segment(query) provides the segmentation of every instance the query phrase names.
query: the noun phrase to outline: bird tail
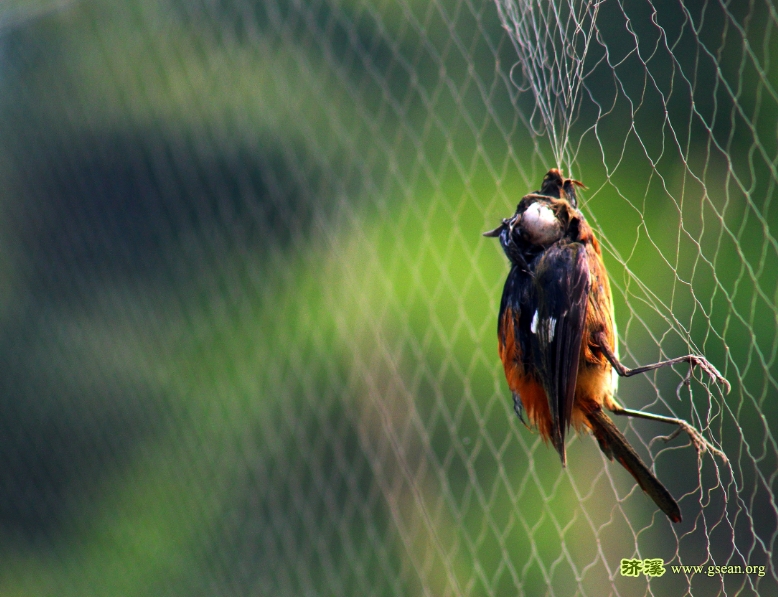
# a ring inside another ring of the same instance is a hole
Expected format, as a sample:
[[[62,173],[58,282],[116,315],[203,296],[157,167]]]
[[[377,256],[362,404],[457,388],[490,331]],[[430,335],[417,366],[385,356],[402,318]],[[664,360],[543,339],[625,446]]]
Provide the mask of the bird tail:
[[[600,408],[593,412],[586,415],[592,427],[593,433],[597,440],[601,449],[611,460],[615,459],[630,472],[640,486],[653,500],[656,504],[668,517],[674,523],[681,522],[680,508],[668,491],[643,462],[613,422]]]

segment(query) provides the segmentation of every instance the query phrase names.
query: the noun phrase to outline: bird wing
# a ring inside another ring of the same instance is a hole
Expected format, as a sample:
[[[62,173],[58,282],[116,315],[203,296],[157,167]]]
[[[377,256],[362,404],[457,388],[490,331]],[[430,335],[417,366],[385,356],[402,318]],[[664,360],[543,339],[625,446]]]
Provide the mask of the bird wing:
[[[534,362],[548,399],[551,419],[551,439],[564,465],[566,459],[564,440],[571,421],[590,284],[590,278],[585,247],[579,243],[557,243],[547,249],[537,264],[534,286],[535,309],[530,326],[530,335]]]

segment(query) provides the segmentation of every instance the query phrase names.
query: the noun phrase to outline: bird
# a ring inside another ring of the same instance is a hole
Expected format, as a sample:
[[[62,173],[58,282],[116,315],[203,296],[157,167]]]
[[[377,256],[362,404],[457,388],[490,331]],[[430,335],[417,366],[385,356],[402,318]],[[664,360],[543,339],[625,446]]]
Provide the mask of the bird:
[[[706,449],[727,458],[687,422],[681,419],[624,408],[614,397],[618,379],[681,363],[691,365],[684,382],[688,383],[693,368],[698,367],[729,392],[731,384],[701,355],[688,355],[630,369],[622,364],[617,355],[617,341],[613,302],[608,275],[597,238],[577,205],[576,190],[585,186],[580,181],[564,177],[562,171],[553,167],[544,177],[540,190],[527,194],[520,200],[514,215],[483,235],[498,238],[511,266],[504,286],[498,317],[498,349],[517,415],[524,424],[537,430],[542,439],[551,442],[566,467],[565,439],[571,428],[593,434],[603,452],[611,461],[615,458],[635,479],[637,483],[674,524],[682,521],[680,508],[670,493],[646,465],[606,412],[674,424],[678,429],[664,439],[668,441],[684,430],[699,453]]]

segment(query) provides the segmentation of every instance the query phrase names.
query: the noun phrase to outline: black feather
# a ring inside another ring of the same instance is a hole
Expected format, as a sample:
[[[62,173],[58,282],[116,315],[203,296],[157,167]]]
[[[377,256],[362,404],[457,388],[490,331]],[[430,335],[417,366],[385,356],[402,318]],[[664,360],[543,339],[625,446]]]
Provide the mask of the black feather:
[[[564,465],[566,459],[564,440],[570,426],[590,284],[590,279],[585,247],[579,243],[558,243],[544,252],[538,263],[533,283],[535,311],[531,322],[530,337],[533,359],[537,365],[540,380],[547,394],[552,422],[552,441]]]

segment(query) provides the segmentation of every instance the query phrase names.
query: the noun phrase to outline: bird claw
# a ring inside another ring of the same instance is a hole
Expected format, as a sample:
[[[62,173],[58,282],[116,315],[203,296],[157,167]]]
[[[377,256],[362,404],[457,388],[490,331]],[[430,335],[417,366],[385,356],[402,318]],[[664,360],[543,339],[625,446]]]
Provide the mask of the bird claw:
[[[694,366],[698,366],[710,377],[715,381],[724,386],[727,395],[731,390],[731,385],[723,376],[708,360],[703,357],[695,357],[691,364]]]
[[[720,450],[714,446],[703,437],[701,433],[685,421],[679,419],[677,422],[678,428],[672,433],[666,436],[661,436],[656,439],[661,439],[666,443],[677,437],[682,431],[686,432],[689,437],[699,456],[706,451],[710,451],[711,453],[720,457],[724,462],[728,462],[726,455]]]

